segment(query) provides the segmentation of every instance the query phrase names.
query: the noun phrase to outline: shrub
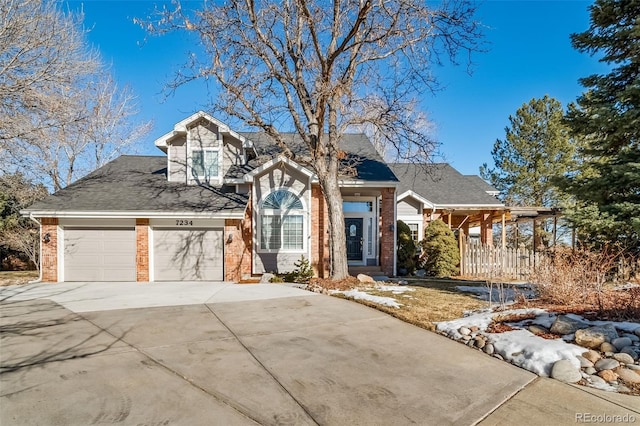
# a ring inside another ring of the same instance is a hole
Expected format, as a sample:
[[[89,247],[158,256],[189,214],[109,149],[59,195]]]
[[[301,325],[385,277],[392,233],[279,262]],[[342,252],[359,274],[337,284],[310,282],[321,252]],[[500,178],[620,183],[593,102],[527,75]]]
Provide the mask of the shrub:
[[[416,245],[411,236],[411,231],[408,225],[402,221],[398,220],[397,223],[397,270],[399,271],[402,269],[406,270],[406,274],[411,273],[415,270],[416,264]]]
[[[528,279],[536,286],[540,297],[546,301],[561,304],[572,304],[586,301],[589,296],[595,295],[599,299],[621,253],[606,248],[598,251],[583,249],[572,250],[568,248],[559,248],[542,257]]]
[[[310,279],[314,276],[314,272],[308,260],[302,255],[298,261],[294,263],[295,269],[291,272],[284,274],[284,280],[287,282],[304,283],[308,283]]]
[[[431,222],[425,231],[425,238],[421,244],[424,252],[424,267],[428,275],[438,277],[444,277],[458,274],[459,269],[460,255],[457,241],[451,229],[441,220],[436,220]]]

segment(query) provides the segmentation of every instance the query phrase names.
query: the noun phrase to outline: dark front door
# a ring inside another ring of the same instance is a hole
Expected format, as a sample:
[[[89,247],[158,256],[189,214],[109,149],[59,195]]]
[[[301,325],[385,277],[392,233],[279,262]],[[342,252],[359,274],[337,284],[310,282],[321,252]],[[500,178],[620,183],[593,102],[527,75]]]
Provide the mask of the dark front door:
[[[363,218],[345,218],[345,227],[347,251],[347,260],[361,261],[363,257]]]

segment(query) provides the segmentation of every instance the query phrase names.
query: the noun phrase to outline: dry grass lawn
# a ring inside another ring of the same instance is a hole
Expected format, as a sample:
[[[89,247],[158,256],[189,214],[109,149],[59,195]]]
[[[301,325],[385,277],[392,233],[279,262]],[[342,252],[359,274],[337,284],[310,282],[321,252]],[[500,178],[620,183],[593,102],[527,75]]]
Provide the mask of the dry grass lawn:
[[[37,279],[39,275],[37,271],[0,271],[0,286],[17,285],[21,284],[25,284],[30,281]]]
[[[477,299],[474,295],[457,291],[454,287],[463,283],[423,280],[411,282],[411,285],[405,286],[415,290],[405,292],[401,294],[394,294],[390,291],[367,290],[367,293],[377,296],[391,297],[403,305],[399,308],[386,307],[362,300],[357,301],[377,309],[410,323],[429,330],[435,330],[434,322],[446,321],[464,317],[463,312],[487,307],[488,303]]]

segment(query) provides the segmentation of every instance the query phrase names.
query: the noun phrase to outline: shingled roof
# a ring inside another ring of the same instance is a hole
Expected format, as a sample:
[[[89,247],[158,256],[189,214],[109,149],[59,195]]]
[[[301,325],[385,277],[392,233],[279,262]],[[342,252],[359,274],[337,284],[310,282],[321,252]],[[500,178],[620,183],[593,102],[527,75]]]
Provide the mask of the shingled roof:
[[[167,160],[166,156],[137,156],[123,155],[69,186],[30,206],[24,213],[44,211],[49,212],[119,212],[135,211],[156,212],[183,212],[222,215],[243,214],[249,196],[235,193],[235,187],[227,186],[187,185],[182,182],[168,182],[166,174]]]
[[[339,146],[346,154],[343,163],[342,176],[343,178],[367,181],[390,181],[397,182],[398,180],[387,164],[379,155],[366,135],[362,134],[344,134],[341,139]],[[252,141],[256,150],[257,158],[252,160],[246,165],[231,167],[224,177],[228,179],[240,178],[247,173],[281,154],[282,150],[264,133],[258,132],[241,133],[241,135]],[[308,155],[308,149],[298,134],[292,133],[284,133],[282,135],[294,155],[292,159],[304,166]]]
[[[398,194],[411,190],[437,206],[445,206],[449,207],[458,206],[476,206],[499,207],[503,205],[500,201],[486,192],[485,188],[479,185],[475,180],[463,175],[448,164],[444,163],[426,164],[400,163],[388,164],[399,180]]]

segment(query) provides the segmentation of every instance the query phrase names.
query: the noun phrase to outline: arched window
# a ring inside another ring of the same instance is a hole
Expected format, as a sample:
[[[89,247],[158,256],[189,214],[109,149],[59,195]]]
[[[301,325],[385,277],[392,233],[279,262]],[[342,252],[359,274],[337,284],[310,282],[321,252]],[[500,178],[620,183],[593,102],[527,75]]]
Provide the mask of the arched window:
[[[280,189],[270,193],[260,204],[260,248],[264,250],[303,250],[304,246],[303,238],[304,230],[304,207],[302,202],[299,197],[285,189]]]

